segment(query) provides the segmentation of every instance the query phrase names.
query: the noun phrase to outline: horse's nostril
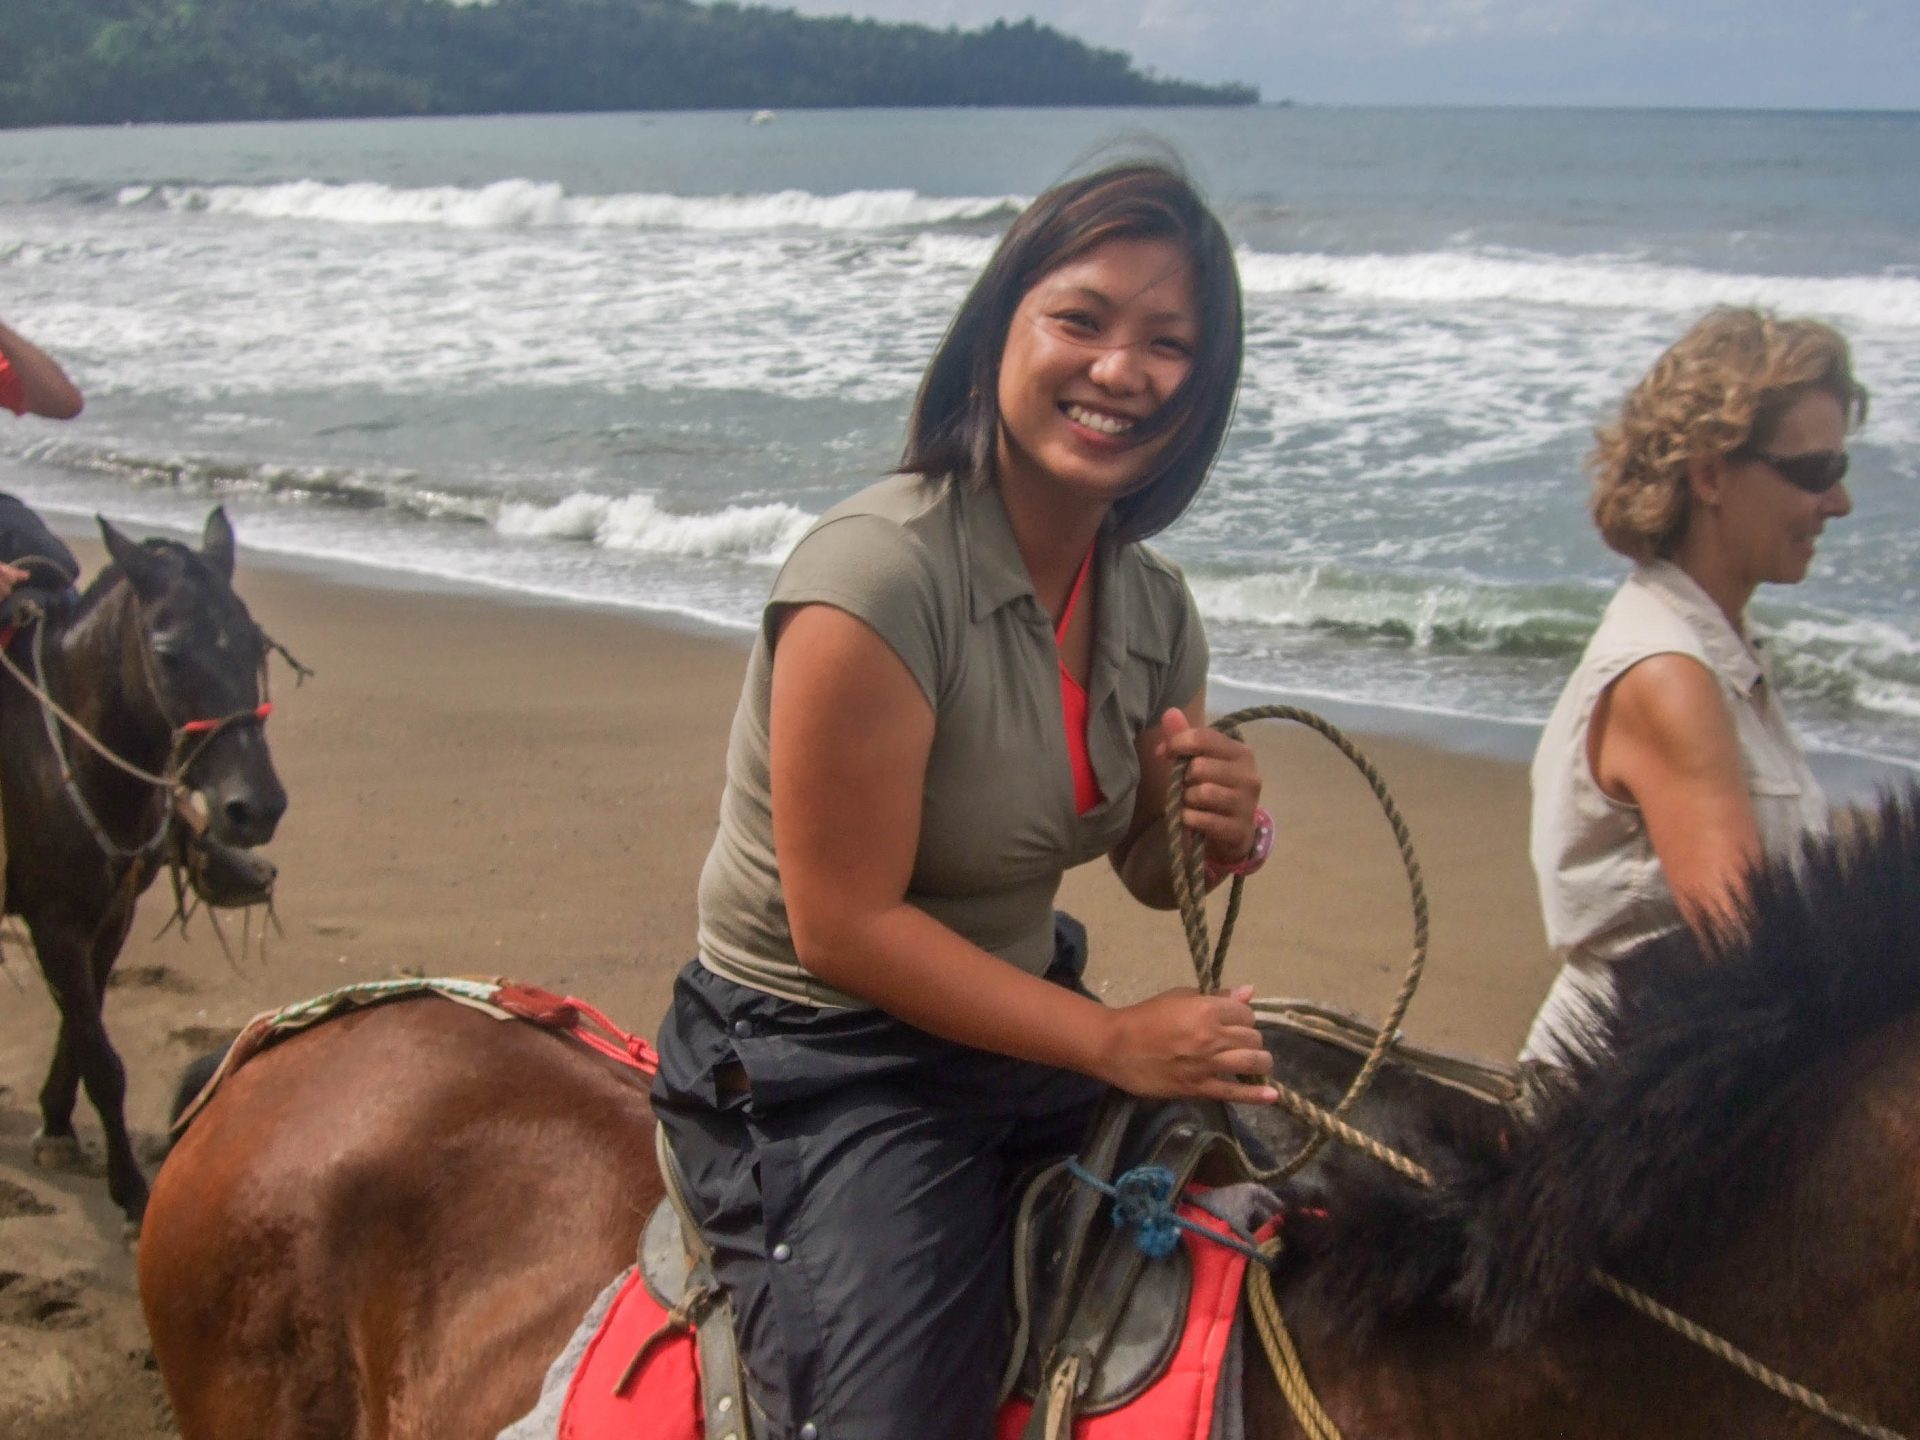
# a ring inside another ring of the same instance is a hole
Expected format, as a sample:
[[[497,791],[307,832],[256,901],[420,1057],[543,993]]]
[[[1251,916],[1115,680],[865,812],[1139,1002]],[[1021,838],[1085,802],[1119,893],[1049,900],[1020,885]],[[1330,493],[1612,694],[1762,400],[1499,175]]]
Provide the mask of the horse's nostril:
[[[262,843],[270,837],[286,807],[284,795],[260,799],[237,798],[226,801],[221,808],[227,833],[242,843]]]

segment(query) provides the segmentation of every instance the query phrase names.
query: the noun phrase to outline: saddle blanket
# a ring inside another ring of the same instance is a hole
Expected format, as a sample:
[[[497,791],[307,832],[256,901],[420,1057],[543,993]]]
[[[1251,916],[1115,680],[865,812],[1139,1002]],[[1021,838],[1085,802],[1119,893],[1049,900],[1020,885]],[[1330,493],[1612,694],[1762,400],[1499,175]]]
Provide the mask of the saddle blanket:
[[[357,983],[253,1017],[230,1045],[212,1075],[172,1123],[173,1134],[180,1135],[226,1079],[252,1056],[293,1035],[345,1013],[395,1001],[434,997],[458,1003],[498,1019],[522,1021],[569,1035],[621,1064],[651,1077],[658,1067],[658,1057],[646,1039],[626,1033],[589,1003],[502,977],[456,977],[409,977]]]
[[[691,1331],[670,1326],[668,1310],[652,1296],[637,1265],[610,1284],[596,1300],[571,1341],[548,1371],[539,1401],[530,1413],[500,1433],[499,1440],[727,1440],[703,1435],[696,1351]],[[1238,1314],[1248,1257],[1185,1232],[1181,1238],[1192,1264],[1193,1287],[1185,1329],[1166,1372],[1134,1402],[1108,1413],[1075,1419],[1073,1440],[1240,1440]],[[1031,1412],[1030,1402],[1014,1397],[1003,1406],[994,1440],[1018,1440]],[[1183,1204],[1182,1215],[1216,1233],[1230,1235],[1233,1228],[1205,1209]]]

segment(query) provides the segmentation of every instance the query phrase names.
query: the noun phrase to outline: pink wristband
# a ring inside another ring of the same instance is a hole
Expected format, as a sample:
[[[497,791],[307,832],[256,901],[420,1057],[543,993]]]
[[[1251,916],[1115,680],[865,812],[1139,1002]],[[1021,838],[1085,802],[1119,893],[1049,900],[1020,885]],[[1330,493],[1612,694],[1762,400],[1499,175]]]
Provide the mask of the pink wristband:
[[[1204,863],[1204,875],[1209,886],[1227,877],[1247,877],[1258,871],[1268,858],[1274,841],[1274,823],[1270,812],[1262,805],[1254,811],[1254,837],[1252,847],[1247,856],[1233,864],[1221,864],[1208,857]]]

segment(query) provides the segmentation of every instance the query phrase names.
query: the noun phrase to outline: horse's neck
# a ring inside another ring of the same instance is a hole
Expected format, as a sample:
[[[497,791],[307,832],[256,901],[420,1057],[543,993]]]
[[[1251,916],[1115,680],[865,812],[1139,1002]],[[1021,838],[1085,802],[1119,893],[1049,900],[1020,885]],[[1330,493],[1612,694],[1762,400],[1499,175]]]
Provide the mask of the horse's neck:
[[[1615,1256],[1608,1267],[1771,1368],[1852,1412],[1904,1433],[1920,1433],[1920,1369],[1911,1363],[1911,1338],[1920,1328],[1920,1227],[1912,1222],[1920,1182],[1920,1013],[1895,1019],[1818,1066],[1772,1118],[1764,1142],[1781,1182],[1715,1227],[1713,1247],[1648,1272],[1636,1255]],[[1651,1320],[1594,1290],[1534,1339],[1500,1350],[1450,1312],[1429,1311],[1356,1346],[1344,1335],[1302,1334],[1303,1367],[1344,1433],[1417,1434],[1444,1440],[1551,1434],[1577,1440],[1632,1434],[1652,1440],[1712,1433],[1775,1436],[1807,1434],[1808,1413]],[[1271,1433],[1297,1434],[1289,1422]]]
[[[156,769],[166,761],[171,729],[155,702],[143,655],[146,642],[132,589],[123,582],[64,625],[55,622],[45,649],[45,684],[52,697],[90,733],[121,758],[144,769]],[[62,743],[75,773],[105,780],[121,774],[74,736],[63,732]]]

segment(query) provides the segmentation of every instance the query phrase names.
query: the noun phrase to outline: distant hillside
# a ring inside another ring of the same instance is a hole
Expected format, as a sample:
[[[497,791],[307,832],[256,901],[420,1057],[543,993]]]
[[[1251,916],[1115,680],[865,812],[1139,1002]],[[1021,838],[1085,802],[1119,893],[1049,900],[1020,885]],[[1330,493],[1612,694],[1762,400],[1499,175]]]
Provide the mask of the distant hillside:
[[[675,0],[507,0],[458,6],[443,0],[0,0],[0,126],[468,113],[845,106],[1241,104],[1258,101],[1252,87],[1200,85],[1145,76],[1120,52],[1097,49],[1030,21],[965,31],[840,18],[805,18],[789,11]]]

